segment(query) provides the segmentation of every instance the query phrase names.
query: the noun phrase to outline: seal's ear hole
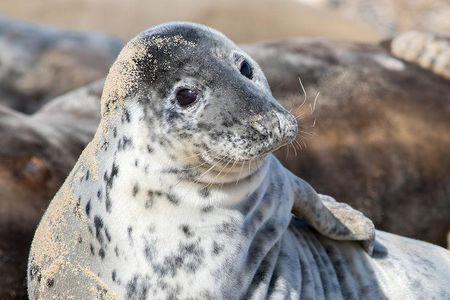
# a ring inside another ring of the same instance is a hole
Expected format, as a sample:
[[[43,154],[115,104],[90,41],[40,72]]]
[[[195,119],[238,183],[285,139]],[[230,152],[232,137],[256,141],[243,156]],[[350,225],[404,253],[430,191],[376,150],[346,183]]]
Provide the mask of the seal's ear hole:
[[[186,88],[181,88],[183,89],[179,89],[176,93],[176,99],[179,105],[183,107],[186,107],[192,104],[197,100],[198,96],[198,92],[195,90],[190,89]]]
[[[240,66],[240,73],[244,76],[250,79],[254,78],[253,77],[253,70],[251,66],[248,62],[247,60],[243,60]]]

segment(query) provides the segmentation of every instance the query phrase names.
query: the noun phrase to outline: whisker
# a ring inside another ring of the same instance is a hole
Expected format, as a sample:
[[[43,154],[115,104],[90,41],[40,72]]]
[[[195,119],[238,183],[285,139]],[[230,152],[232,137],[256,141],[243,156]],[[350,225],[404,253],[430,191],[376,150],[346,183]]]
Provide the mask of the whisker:
[[[301,142],[304,146],[306,150],[307,147],[307,144],[305,142],[303,138],[301,138],[300,140],[300,144]]]
[[[239,181],[241,177],[242,173],[244,167],[246,162],[244,162],[246,161],[242,162],[242,165],[240,170],[239,175],[235,184],[236,184],[236,186]]]
[[[294,140],[294,141],[299,148],[300,151],[303,150],[303,149],[300,143],[296,140]]]
[[[226,171],[225,178],[231,171],[232,170],[233,170],[235,165],[237,162],[237,160],[235,159],[233,159],[233,163],[229,170],[228,171],[227,173]],[[220,189],[222,188],[225,182],[222,182],[221,186],[220,184]]]
[[[226,156],[224,157],[211,166],[211,167],[199,176],[198,179],[202,178],[205,175],[215,167],[226,158]]]
[[[298,131],[303,134],[305,134],[309,136],[313,136],[314,134],[313,133],[302,130]]]
[[[320,92],[317,92],[317,93],[313,102],[312,108],[311,106],[310,104],[311,109],[311,113],[314,113],[316,106],[317,101],[320,94]]]
[[[183,170],[187,171],[189,170],[193,170],[197,169],[206,164],[208,164],[207,160],[206,162],[205,160],[204,162],[198,165],[193,166],[188,168],[180,169]],[[219,158],[219,159],[226,156],[216,155],[218,156],[214,156],[213,159],[215,160]]]
[[[222,172],[228,165],[232,160],[232,158],[230,158],[225,165],[219,172],[211,181],[206,187],[203,188],[206,189],[210,187],[214,184],[215,179],[219,177]]]
[[[292,141],[290,144],[293,148],[294,150],[294,155],[296,158],[298,154],[296,149]]]
[[[302,89],[304,97],[304,101],[302,103],[299,108],[301,108],[307,100],[307,96],[306,91],[303,84],[300,76],[298,77],[300,85]]]
[[[213,179],[212,181],[213,181],[218,177],[219,177],[222,172],[228,165],[233,159],[231,157],[225,165]]]
[[[212,151],[214,150],[212,149],[211,149],[198,153],[194,154],[190,156],[189,156],[185,158],[188,159],[200,156],[201,155],[203,155]]]
[[[287,159],[289,156],[289,144],[288,147],[286,149],[286,155],[285,159]]]

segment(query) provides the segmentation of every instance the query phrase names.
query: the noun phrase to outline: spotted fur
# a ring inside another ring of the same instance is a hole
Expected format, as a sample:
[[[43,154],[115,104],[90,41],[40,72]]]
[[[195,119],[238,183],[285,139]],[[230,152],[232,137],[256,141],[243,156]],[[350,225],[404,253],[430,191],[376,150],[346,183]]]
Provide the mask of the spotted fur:
[[[156,27],[141,34],[127,45],[110,71],[102,98],[102,120],[95,137],[82,154],[73,170],[51,203],[36,232],[29,259],[28,290],[31,299],[327,299],[381,299],[394,296],[448,296],[448,288],[443,281],[449,268],[449,255],[440,248],[379,232],[372,257],[353,240],[363,241],[369,253],[373,249],[374,225],[360,213],[329,197],[317,194],[312,187],[286,170],[270,153],[297,136],[296,119],[280,106],[272,96],[265,77],[255,62],[221,34],[203,26],[184,23],[174,23]],[[175,94],[180,87],[199,90],[199,100],[188,107],[178,105]],[[242,76],[238,68],[244,59],[254,68],[252,78]]]

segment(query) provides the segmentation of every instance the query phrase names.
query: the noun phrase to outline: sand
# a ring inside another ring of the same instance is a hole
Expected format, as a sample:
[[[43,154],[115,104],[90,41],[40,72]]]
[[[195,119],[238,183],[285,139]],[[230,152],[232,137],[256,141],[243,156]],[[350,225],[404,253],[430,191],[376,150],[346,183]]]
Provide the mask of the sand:
[[[340,39],[371,42],[377,41],[380,37],[377,32],[366,25],[346,18],[335,12],[320,10],[304,6],[293,0],[251,0],[247,1],[231,0],[218,0],[214,1],[202,0],[166,0],[162,1],[152,0],[42,0],[36,1],[19,0],[15,1],[0,1],[0,13],[5,16],[69,29],[92,30],[112,34],[127,40],[141,31],[153,25],[174,20],[199,22],[215,28],[221,31],[238,43],[244,43],[298,36],[322,36]]]

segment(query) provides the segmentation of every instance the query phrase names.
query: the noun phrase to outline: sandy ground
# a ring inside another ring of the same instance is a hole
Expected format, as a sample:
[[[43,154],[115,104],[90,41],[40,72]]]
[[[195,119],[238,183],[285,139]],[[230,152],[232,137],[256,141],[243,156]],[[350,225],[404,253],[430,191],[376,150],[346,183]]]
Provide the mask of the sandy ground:
[[[237,42],[242,43],[276,39],[297,36],[319,36],[358,41],[373,42],[379,40],[379,34],[368,26],[346,18],[334,12],[306,7],[293,0],[251,0],[247,1],[231,0],[192,0],[188,1],[178,0],[75,0],[2,0],[0,4],[0,14],[4,16],[14,18],[71,29],[100,31],[115,35],[124,39],[128,39],[144,29],[156,24],[169,21],[180,20],[191,21],[206,24],[220,30]]]

